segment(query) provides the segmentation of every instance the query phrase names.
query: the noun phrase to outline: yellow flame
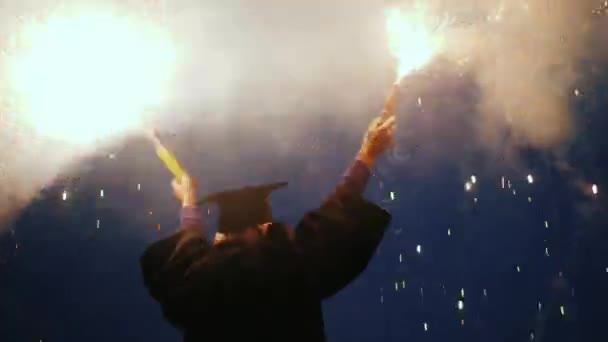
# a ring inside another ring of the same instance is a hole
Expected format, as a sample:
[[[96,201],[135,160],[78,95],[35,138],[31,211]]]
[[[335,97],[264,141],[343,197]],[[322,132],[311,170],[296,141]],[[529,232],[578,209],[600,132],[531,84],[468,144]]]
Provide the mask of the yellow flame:
[[[431,60],[438,50],[441,44],[441,38],[430,29],[425,9],[422,7],[417,7],[408,12],[404,13],[399,9],[394,8],[386,11],[386,25],[389,41],[389,47],[394,57],[398,60],[397,81],[409,73],[422,67]]]
[[[9,85],[17,94],[17,110],[25,121],[36,129],[38,134],[77,144],[88,143],[112,136],[140,126],[144,111],[147,107],[159,103],[174,72],[176,50],[168,36],[153,26],[133,19],[99,11],[90,11],[69,15],[53,15],[41,24],[28,23],[20,36],[26,47],[10,58],[8,63]]]

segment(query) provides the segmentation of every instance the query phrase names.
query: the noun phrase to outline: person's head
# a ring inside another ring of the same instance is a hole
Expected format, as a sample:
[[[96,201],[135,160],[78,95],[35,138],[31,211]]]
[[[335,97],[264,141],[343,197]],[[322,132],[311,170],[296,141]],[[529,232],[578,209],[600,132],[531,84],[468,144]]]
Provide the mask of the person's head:
[[[247,243],[256,243],[261,239],[277,233],[279,229],[283,229],[278,233],[287,235],[284,236],[290,239],[293,238],[294,231],[293,227],[283,224],[268,222],[265,223],[259,224],[249,226],[237,232],[229,233],[225,234],[218,231],[215,235],[214,244],[223,243],[221,242],[237,239]]]
[[[219,208],[219,228],[215,238],[216,243],[237,238],[245,241],[252,242],[257,241],[259,237],[267,235],[270,229],[272,231],[273,221],[272,211],[268,201],[268,197],[272,191],[286,186],[288,183],[276,183],[261,186],[249,187],[212,194],[208,196],[201,203],[213,202],[218,204]]]

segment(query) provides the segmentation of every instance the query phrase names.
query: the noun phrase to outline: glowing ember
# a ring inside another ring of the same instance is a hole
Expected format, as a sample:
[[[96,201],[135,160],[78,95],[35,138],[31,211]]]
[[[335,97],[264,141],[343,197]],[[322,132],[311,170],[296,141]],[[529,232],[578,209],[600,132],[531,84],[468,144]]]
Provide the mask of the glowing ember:
[[[389,46],[392,54],[398,61],[397,81],[412,71],[420,68],[427,64],[440,48],[441,42],[440,38],[429,26],[429,19],[424,8],[418,6],[407,12],[403,12],[399,9],[394,9],[387,10],[386,15],[387,16],[386,25],[389,41]]]
[[[9,87],[15,92],[17,99],[17,110],[25,122],[33,127],[40,135],[78,144],[89,143],[140,127],[144,111],[149,106],[158,104],[172,75],[176,54],[170,39],[156,28],[132,18],[121,17],[98,11],[88,11],[75,14],[55,14],[43,22],[31,23],[23,28],[24,48],[9,56],[6,71],[9,77]]]

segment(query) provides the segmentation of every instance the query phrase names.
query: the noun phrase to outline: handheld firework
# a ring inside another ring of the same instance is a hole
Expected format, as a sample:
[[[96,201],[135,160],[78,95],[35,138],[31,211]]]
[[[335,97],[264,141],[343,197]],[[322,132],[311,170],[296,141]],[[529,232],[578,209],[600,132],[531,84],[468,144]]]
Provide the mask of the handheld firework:
[[[149,138],[154,144],[157,156],[178,181],[181,179],[185,172],[174,154],[167,149],[162,143],[158,134],[156,130],[152,130],[148,132]]]
[[[381,115],[382,119],[386,119],[393,115],[394,115],[397,102],[398,92],[399,94],[399,88],[400,84],[397,82],[395,82],[392,87],[385,101],[384,107]]]

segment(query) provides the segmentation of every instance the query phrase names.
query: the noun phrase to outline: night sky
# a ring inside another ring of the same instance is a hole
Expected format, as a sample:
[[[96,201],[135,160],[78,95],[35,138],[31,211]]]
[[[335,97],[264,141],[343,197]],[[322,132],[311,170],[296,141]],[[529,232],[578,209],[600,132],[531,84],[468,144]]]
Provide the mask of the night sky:
[[[367,271],[347,288],[323,305],[328,341],[489,341],[608,342],[608,210],[605,193],[608,188],[608,64],[583,59],[577,62],[580,75],[580,86],[567,94],[576,133],[551,150],[515,142],[515,133],[505,126],[494,145],[481,144],[475,135],[479,89],[471,75],[445,72],[446,68],[411,77],[401,99],[395,148],[379,160],[365,196],[392,212],[393,221]],[[125,341],[180,341],[179,333],[164,321],[159,307],[143,288],[138,260],[147,245],[176,231],[180,204],[171,196],[170,175],[156,158],[152,146],[142,138],[133,137],[73,164],[18,214],[0,232],[0,342],[36,341],[86,342]],[[293,115],[259,114],[247,118],[247,109],[256,104],[253,90],[246,103],[230,109],[242,114],[222,116],[220,108],[187,109],[196,113],[197,126],[162,132],[167,143],[198,181],[201,194],[228,188],[274,181],[289,181],[290,186],[271,197],[276,218],[294,225],[306,210],[313,209],[334,186],[357,152],[365,127],[381,106],[382,96],[372,96],[352,119],[335,113],[339,106],[322,107],[325,99],[303,97],[303,102],[321,104],[295,107]],[[205,208],[209,237],[214,233],[216,207]],[[380,94],[385,88],[378,86],[373,92]],[[593,194],[594,183],[600,193]]]

